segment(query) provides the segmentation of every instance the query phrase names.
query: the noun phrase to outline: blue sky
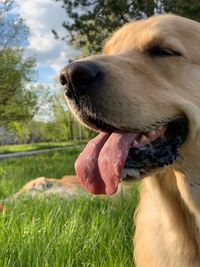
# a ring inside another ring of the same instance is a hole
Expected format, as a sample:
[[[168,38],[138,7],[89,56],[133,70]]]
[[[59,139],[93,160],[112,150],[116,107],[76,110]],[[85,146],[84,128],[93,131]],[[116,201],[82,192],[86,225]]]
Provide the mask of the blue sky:
[[[53,68],[49,66],[44,66],[46,65],[38,67],[37,68],[37,73],[36,78],[38,83],[41,83],[45,85],[46,84],[52,83],[52,77],[55,77],[56,79],[57,73],[54,68]]]
[[[63,41],[55,39],[52,33],[52,29],[56,30],[61,36],[65,36],[67,34],[66,30],[62,27],[62,23],[67,20],[67,16],[64,10],[61,6],[61,2],[56,2],[52,0],[15,0],[16,7],[12,11],[12,15],[18,14],[24,19],[25,23],[29,28],[30,32],[28,39],[26,43],[26,51],[27,55],[33,56],[36,58],[37,66],[37,73],[35,82],[44,84],[55,87],[55,84],[58,84],[58,76],[60,71],[68,62],[68,54],[72,59],[72,54],[76,55],[78,53]]]

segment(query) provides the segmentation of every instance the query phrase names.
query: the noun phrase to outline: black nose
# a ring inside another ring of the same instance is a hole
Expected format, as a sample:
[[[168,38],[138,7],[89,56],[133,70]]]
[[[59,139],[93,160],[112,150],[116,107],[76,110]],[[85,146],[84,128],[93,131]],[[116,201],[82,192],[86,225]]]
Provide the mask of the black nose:
[[[67,85],[66,88],[66,94],[68,97],[72,97],[76,94],[80,94],[90,89],[96,84],[98,79],[99,79],[100,70],[99,66],[95,63],[91,61],[78,61],[70,64],[63,69],[60,75],[60,83],[63,85]]]

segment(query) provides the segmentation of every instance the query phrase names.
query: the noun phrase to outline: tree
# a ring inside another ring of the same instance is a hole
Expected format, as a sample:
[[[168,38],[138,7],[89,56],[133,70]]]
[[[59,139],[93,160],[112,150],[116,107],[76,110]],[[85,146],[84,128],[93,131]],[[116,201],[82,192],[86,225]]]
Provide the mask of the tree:
[[[167,12],[172,12],[172,13],[186,17],[200,22],[200,1],[198,0],[183,0],[185,1],[179,0],[176,1],[172,0],[162,0],[162,4],[164,5],[166,13]]]
[[[7,48],[0,52],[0,124],[5,123],[11,120],[23,120],[31,116],[30,109],[30,102],[34,96],[31,92],[25,89],[25,83],[30,81],[30,77],[32,73],[34,65],[34,60],[29,58],[24,60],[22,50],[17,48],[13,49],[11,48]]]
[[[30,85],[32,86],[26,88],[26,94],[24,98],[24,103],[26,106],[29,112],[29,115],[30,119],[35,119],[36,116],[42,118],[42,117],[46,117],[48,113],[52,110],[53,97],[54,97],[49,87],[41,84],[37,84],[39,85]]]
[[[30,118],[31,114],[31,107],[36,103],[35,98],[35,94],[25,89],[25,84],[31,80],[34,71],[35,61],[33,58],[24,58],[24,49],[17,47],[23,39],[25,40],[27,36],[27,29],[24,25],[22,20],[18,17],[14,19],[9,19],[8,12],[12,7],[13,2],[10,1],[0,2],[0,31],[1,35],[0,46],[0,125],[6,124],[10,121],[20,120],[24,120]]]
[[[200,20],[200,4],[199,0],[176,0],[178,1],[170,0],[119,0],[115,1],[111,0],[55,0],[56,1],[61,1],[66,12],[69,18],[67,21],[63,22],[63,26],[67,31],[67,35],[62,38],[69,42],[77,48],[81,49],[84,56],[101,52],[103,44],[110,34],[125,23],[131,20],[136,20],[158,14],[170,12],[188,17],[193,19]],[[53,31],[56,38],[60,38],[57,33]]]
[[[58,136],[62,139],[65,139],[69,141],[76,140],[88,139],[92,134],[92,131],[86,128],[77,121],[66,106],[65,101],[64,103],[63,95],[57,95],[59,96],[55,97],[54,96],[53,103],[54,123],[59,132],[57,136]]]

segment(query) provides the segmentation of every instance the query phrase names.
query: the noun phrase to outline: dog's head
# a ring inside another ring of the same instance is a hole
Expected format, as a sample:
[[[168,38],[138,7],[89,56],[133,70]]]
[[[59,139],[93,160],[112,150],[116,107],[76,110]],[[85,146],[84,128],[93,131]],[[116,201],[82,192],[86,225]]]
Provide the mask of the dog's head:
[[[199,112],[200,102],[200,27],[199,23],[180,17],[169,15],[163,15],[136,22],[130,23],[119,29],[105,45],[103,55],[88,57],[70,64],[64,68],[60,76],[61,84],[65,85],[65,93],[70,107],[79,120],[92,129],[99,131],[100,135],[88,144],[76,164],[77,173],[80,177],[83,184],[93,193],[106,193],[111,194],[116,191],[118,183],[122,176],[127,177],[141,178],[150,173],[160,171],[165,165],[175,164],[179,153],[184,159],[184,143],[190,144],[199,131],[200,116]]]

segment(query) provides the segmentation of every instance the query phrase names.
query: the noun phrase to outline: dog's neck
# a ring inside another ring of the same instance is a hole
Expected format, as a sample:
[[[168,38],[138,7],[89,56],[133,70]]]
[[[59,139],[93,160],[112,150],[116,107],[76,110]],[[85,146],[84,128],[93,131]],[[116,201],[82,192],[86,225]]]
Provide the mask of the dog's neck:
[[[191,177],[188,172],[187,175],[179,171],[172,168],[168,168],[168,169],[161,173],[155,175],[149,178],[147,182],[151,191],[152,196],[159,201],[158,205],[160,208],[162,218],[165,225],[166,229],[174,229],[174,233],[176,233],[178,240],[182,240],[182,244],[184,248],[186,242],[187,243],[190,242],[194,253],[196,257],[200,258],[200,183],[198,183],[199,178],[200,174],[196,173],[197,177]]]

